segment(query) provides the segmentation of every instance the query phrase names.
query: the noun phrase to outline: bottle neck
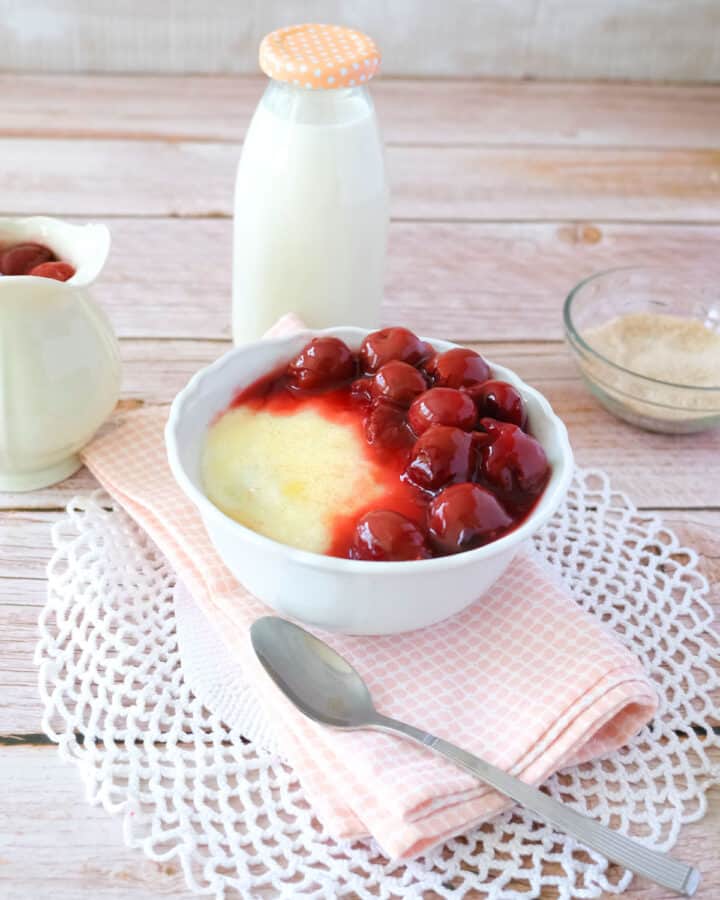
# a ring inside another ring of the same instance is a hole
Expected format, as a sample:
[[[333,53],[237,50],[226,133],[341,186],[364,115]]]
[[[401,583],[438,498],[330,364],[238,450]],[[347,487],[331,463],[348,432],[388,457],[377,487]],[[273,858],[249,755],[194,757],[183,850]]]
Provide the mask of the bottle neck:
[[[374,107],[370,93],[366,85],[326,90],[310,89],[287,82],[271,79],[268,84],[262,100],[263,106],[277,117],[299,124],[318,125],[345,124],[374,114]]]

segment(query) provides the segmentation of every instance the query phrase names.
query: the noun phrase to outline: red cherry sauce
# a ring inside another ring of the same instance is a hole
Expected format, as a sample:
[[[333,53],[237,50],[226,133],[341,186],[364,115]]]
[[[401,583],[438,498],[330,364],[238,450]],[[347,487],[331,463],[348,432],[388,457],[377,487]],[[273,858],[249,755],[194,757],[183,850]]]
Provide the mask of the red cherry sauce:
[[[524,428],[491,418],[459,417],[460,428],[421,423],[417,434],[408,423],[419,418],[407,409],[412,395],[423,387],[420,380],[400,403],[387,398],[383,373],[377,384],[375,371],[368,372],[362,350],[349,361],[346,347],[332,349],[331,342],[337,339],[316,338],[289,365],[283,364],[238,392],[228,408],[246,407],[278,416],[290,416],[308,408],[328,420],[354,430],[360,448],[373,467],[373,475],[382,492],[350,512],[338,510],[330,526],[332,536],[328,555],[344,558],[356,558],[360,520],[370,512],[384,510],[399,513],[417,526],[427,540],[427,555],[438,556],[473,548],[516,529],[531,513],[543,492],[551,473],[541,449]],[[417,360],[404,350],[422,342],[404,328],[374,333],[382,337],[381,349],[394,342],[400,346],[403,365],[410,358],[429,390],[443,380],[454,380],[457,389],[474,398],[481,383],[465,377],[469,366],[483,377],[490,374],[483,360],[471,351],[451,351],[424,366],[427,353],[417,353]],[[471,521],[469,515],[484,517],[482,504],[470,504],[472,483],[493,494],[497,509],[486,499],[483,505],[493,513],[494,521]],[[445,465],[442,455],[447,441],[456,445],[462,464]],[[460,517],[444,523],[442,535],[433,524],[440,509]],[[467,487],[450,490],[443,506],[444,490],[460,482]],[[463,370],[459,375],[454,370],[461,362]],[[371,334],[364,344],[372,345]]]
[[[370,407],[370,398],[358,394],[351,380],[340,386],[317,392],[299,391],[293,388],[284,364],[239,391],[233,399],[229,408],[245,407],[279,416],[289,416],[309,408],[327,420],[352,429],[357,437],[358,445],[368,460],[374,464],[374,475],[381,485],[383,492],[366,505],[360,505],[350,513],[338,512],[331,525],[332,540],[327,555],[347,558],[353,543],[357,523],[360,517],[373,510],[384,509],[400,513],[424,528],[429,497],[421,490],[401,477],[409,458],[412,447],[412,440],[404,447],[390,447],[380,444],[370,445],[366,438],[364,421]]]

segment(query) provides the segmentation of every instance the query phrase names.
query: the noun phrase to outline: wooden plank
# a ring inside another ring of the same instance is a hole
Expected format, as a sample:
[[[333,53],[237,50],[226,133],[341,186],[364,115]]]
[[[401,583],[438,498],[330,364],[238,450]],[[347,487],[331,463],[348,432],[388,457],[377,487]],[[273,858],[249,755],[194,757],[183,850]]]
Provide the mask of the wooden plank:
[[[97,900],[155,900],[159,896],[187,900],[194,896],[186,889],[180,867],[176,860],[158,864],[148,861],[139,850],[131,850],[123,846],[120,817],[110,816],[100,807],[92,807],[84,800],[81,779],[72,764],[62,761],[53,746],[14,746],[0,748],[0,761],[7,785],[0,813],[0,850],[0,890],[5,900],[78,900],[87,896]],[[702,820],[683,826],[674,852],[678,857],[698,867],[703,875],[703,882],[696,896],[700,900],[714,900],[720,893],[720,867],[716,866],[717,837],[720,827],[720,788],[709,791],[708,812]],[[623,897],[641,900],[674,900],[675,895],[636,876]],[[558,895],[552,887],[541,894],[541,900],[550,900]],[[485,894],[471,890],[466,900],[480,900]],[[253,897],[273,896],[257,890]]]
[[[24,605],[44,605],[45,600],[46,576],[45,570],[52,552],[51,526],[64,516],[62,511],[15,512],[6,510],[0,520],[0,580],[0,605],[15,605],[8,601],[7,587],[11,582],[36,581],[42,586],[41,594],[29,596]]]
[[[196,896],[186,888],[180,864],[175,860],[157,864],[147,860],[141,851],[128,849],[123,843],[121,819],[87,803],[80,778],[73,765],[62,761],[53,746],[0,747],[4,778],[3,799],[0,815],[0,891],[5,900],[79,900],[84,897],[99,900],[156,900],[159,896],[187,900]]]
[[[498,363],[504,363],[545,394],[568,427],[578,464],[607,470],[615,487],[627,493],[640,506],[720,506],[720,429],[696,435],[663,435],[640,431],[616,419],[599,406],[580,380],[569,352],[563,345],[534,343],[522,345],[486,343],[474,343],[474,347]],[[189,342],[162,344],[140,342],[123,345],[128,395],[159,402],[168,402],[196,370],[219,356],[230,345]],[[698,470],[707,474],[702,490],[698,489]]]
[[[120,344],[124,370],[123,396],[151,403],[168,403],[198,369],[207,365],[232,348],[231,341],[207,341],[171,340],[165,341],[124,339]],[[557,343],[481,343],[471,345],[496,361],[517,369],[531,383],[578,380],[573,362],[563,346]]]
[[[2,631],[2,642],[0,646],[0,680],[2,687],[0,694],[0,735],[25,734],[39,732],[41,728],[42,706],[38,690],[37,671],[33,661],[38,637],[37,619],[45,599],[46,587],[44,581],[24,582],[31,590],[25,593],[22,579],[2,579],[0,586],[0,627]]]
[[[38,636],[37,617],[45,601],[45,567],[52,553],[50,527],[63,516],[61,511],[49,512],[6,512],[0,515],[0,633],[3,637],[0,647],[0,683],[4,686],[0,696],[0,735],[32,733],[38,731],[42,710],[37,690],[37,676],[33,655]],[[720,510],[659,510],[661,517],[676,533],[683,544],[696,550],[700,558],[700,566],[712,586],[710,601],[720,620]]]
[[[510,4],[501,0],[454,0],[451,16],[443,4],[425,2],[413,5],[411,21],[405,5],[349,4],[332,0],[310,6],[297,0],[265,0],[261,3],[238,4],[228,0],[216,0],[210,5],[158,2],[95,0],[91,8],[82,0],[68,0],[50,6],[41,0],[5,0],[3,22],[3,67],[13,70],[151,72],[257,72],[257,48],[263,35],[273,29],[307,19],[311,7],[322,21],[337,21],[365,30],[375,38],[383,54],[383,71],[395,74],[431,76],[487,75],[577,78],[621,78],[704,81],[716,80],[720,74],[720,56],[716,39],[720,24],[718,6],[711,0],[693,0],[691,5],[675,3],[649,4],[643,0],[591,0],[569,5],[561,0],[515,0]]]
[[[402,322],[427,335],[445,335],[454,340],[510,341],[557,340],[563,337],[562,307],[569,290],[591,273],[618,266],[663,264],[687,267],[720,273],[720,257],[717,250],[720,232],[717,226],[612,224],[599,221],[572,223],[392,223],[390,232],[384,314],[384,322]]]
[[[426,81],[380,78],[371,88],[387,144],[607,146],[702,149],[720,144],[720,90],[717,86],[516,81]],[[0,136],[7,137],[150,139],[148,140],[240,142],[267,81],[264,77],[211,76],[101,76],[0,74],[0,95],[3,99]]]
[[[578,462],[581,466],[602,468],[608,472],[617,488],[626,491],[639,506],[695,507],[720,506],[720,477],[706,479],[702,492],[698,490],[696,471],[715,473],[720,462],[720,430],[685,436],[660,435],[641,431],[617,420],[601,408],[583,386],[567,351],[562,345],[530,343],[521,345],[474,343],[474,347],[496,361],[507,364],[544,393],[568,426]],[[128,340],[121,343],[124,366],[124,396],[138,402],[168,403],[195,371],[215,359],[231,345],[225,343],[180,341],[157,342]],[[86,474],[80,474],[59,487],[28,493],[0,495],[0,508],[42,508],[63,506],[74,492],[92,490],[93,483]]]
[[[577,464],[584,468],[597,468],[608,473],[614,488],[627,494],[636,505],[642,507],[714,507],[720,505],[720,430],[715,430],[696,435],[667,435],[641,431],[617,419],[602,408],[578,379],[570,382],[536,382],[537,387],[544,393],[557,413],[567,425]],[[695,463],[689,464],[689,458],[694,458]],[[704,473],[699,484],[699,472]]]
[[[17,596],[24,590],[27,594],[22,607],[40,607],[45,604],[46,567],[52,553],[51,527],[64,516],[64,511],[5,511],[0,522],[0,606],[15,607],[16,603],[8,598],[8,586],[14,582],[19,586]],[[702,559],[702,564],[716,594],[714,600],[720,611],[720,509],[707,509],[687,510],[654,508],[646,511],[659,515],[667,526],[675,531],[682,542],[695,548]],[[39,590],[28,587],[32,582],[41,585]]]
[[[600,407],[581,382],[568,351],[563,345],[534,343],[519,345],[480,342],[472,345],[496,362],[506,364],[544,393],[567,425],[579,466],[601,468],[608,472],[616,488],[629,494],[639,506],[720,506],[720,430],[685,436],[654,434],[640,431],[616,419]],[[168,402],[196,370],[219,356],[230,344],[194,342],[144,342],[123,342],[125,366],[125,389],[128,395],[155,402]],[[698,490],[697,471],[709,473],[702,491]]]
[[[442,154],[423,148],[388,149],[393,216],[400,218],[421,219],[441,218],[471,220],[499,219],[526,220],[593,217],[634,221],[720,220],[720,151],[710,150],[617,150],[609,148],[449,148]]]
[[[663,435],[640,431],[616,419],[599,406],[583,385],[566,348],[558,343],[474,343],[474,347],[495,361],[506,364],[544,393],[567,425],[579,466],[600,468],[608,472],[615,487],[626,492],[638,506],[696,507],[720,506],[720,430],[685,436]],[[121,347],[124,364],[124,398],[133,405],[144,402],[168,403],[195,371],[213,360],[229,347],[229,343],[210,341],[142,341],[124,340]],[[30,493],[0,494],[0,509],[62,507],[74,493],[92,490],[93,484],[87,475],[82,473],[59,486]],[[702,489],[698,488],[697,471],[706,473]]]
[[[545,147],[448,147],[444,148],[391,146],[387,151],[393,217],[405,219],[524,220],[602,218],[632,221],[720,221],[720,150],[675,150]],[[101,216],[111,209],[115,215],[196,216],[229,216],[232,210],[233,184],[238,151],[232,144],[111,140],[7,139],[0,140],[2,208],[5,213],[55,213],[59,215]]]
[[[580,463],[601,465],[637,502],[670,506],[717,505],[718,434],[676,439],[645,435],[614,421],[588,397],[558,345],[536,341],[559,336],[559,304],[571,281],[614,260],[660,259],[709,268],[717,253],[717,227],[522,223],[515,225],[400,222],[393,226],[392,298],[386,309],[387,321],[405,321],[424,332],[493,339],[480,347],[541,386],[568,422]],[[626,191],[631,218],[696,216],[700,208],[718,209],[717,152],[612,151],[609,147],[631,129],[632,118],[625,106],[615,125],[598,125],[599,140],[591,140],[589,96],[587,124],[570,109],[562,127],[580,129],[580,137],[542,143],[607,143],[606,150],[565,151],[485,148],[482,153],[461,144],[481,143],[482,114],[467,95],[467,105],[447,108],[449,125],[472,118],[468,139],[449,149],[392,147],[390,166],[400,167],[399,215],[421,217],[485,217],[494,203],[504,215],[536,218],[538,208],[587,209],[595,216],[622,209]],[[224,349],[228,318],[229,220],[123,222],[127,237],[116,236],[116,257],[97,292],[131,340],[124,340],[125,402],[166,402],[191,372]],[[211,134],[219,110],[208,103],[208,120],[181,134],[181,110],[174,111],[175,123],[157,125],[161,141],[128,150],[145,127],[156,127],[150,106],[147,126],[136,101],[118,102],[108,115],[117,114],[116,140],[39,141],[5,140],[0,151],[13,147],[0,181],[12,202],[69,204],[85,215],[84,202],[96,203],[98,214],[122,211],[126,191],[130,213],[147,201],[151,210],[226,214],[235,149],[227,143],[233,123],[224,137]],[[48,755],[37,768],[46,780],[21,782],[9,812],[0,811],[0,845],[11,847],[11,854],[0,852],[0,894],[15,897],[135,896],[179,895],[183,888],[179,871],[144,873],[142,856],[127,851],[109,839],[83,805],[75,816],[70,804],[81,803],[75,784],[71,800],[62,797],[46,821],[35,823],[33,809],[47,806],[56,784],[68,785],[64,774],[47,765]],[[85,472],[54,489],[2,498],[0,505],[35,508],[35,512],[0,514],[0,734],[37,732],[40,712],[32,655],[37,636],[36,617],[45,595],[44,564],[50,552],[49,527],[60,513],[41,510],[61,506],[74,491],[91,489],[93,481]],[[698,551],[715,586],[720,582],[719,511],[696,509],[663,513]],[[718,147],[711,134],[719,120],[707,107],[708,134],[696,131],[698,143],[682,143],[682,129],[669,128],[669,144],[642,143],[643,147]],[[713,817],[696,826],[706,843],[698,859],[713,860],[718,826]],[[425,132],[412,133],[410,104],[405,121],[395,112],[410,144]],[[622,100],[602,93],[607,124],[614,122],[612,104]],[[507,178],[513,182],[506,201],[492,192]],[[72,128],[90,127],[81,103]],[[28,166],[49,150],[56,158],[34,170]],[[716,895],[717,867],[707,875],[705,887]],[[659,112],[638,134],[661,129]],[[456,170],[467,183],[471,194],[461,197]],[[192,205],[204,193],[220,205]],[[434,160],[419,169],[414,150]],[[498,100],[496,133],[502,136],[502,105]],[[647,190],[651,214],[638,216]],[[683,168],[699,162],[695,175],[687,178]],[[538,127],[526,113],[528,137]],[[147,340],[163,336],[206,340]],[[608,200],[594,201],[609,185]],[[423,85],[417,85],[414,102],[420,100]]]
[[[562,305],[569,289],[588,274],[615,266],[660,263],[691,268],[720,273],[720,226],[612,224],[599,221],[575,223],[468,223],[392,222],[390,230],[383,323],[401,322],[424,334],[462,340],[535,341],[562,338]],[[94,292],[107,310],[119,336],[137,338],[229,338],[231,307],[232,222],[226,219],[169,220],[117,218],[105,220],[112,232],[113,250]]]

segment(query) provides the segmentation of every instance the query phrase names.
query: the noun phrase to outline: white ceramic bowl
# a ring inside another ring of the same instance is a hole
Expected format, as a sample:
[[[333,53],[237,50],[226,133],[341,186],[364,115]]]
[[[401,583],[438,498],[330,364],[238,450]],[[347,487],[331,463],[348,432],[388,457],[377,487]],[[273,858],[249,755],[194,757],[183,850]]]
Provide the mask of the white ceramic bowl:
[[[411,562],[375,562],[341,559],[296,549],[256,533],[226,516],[205,496],[200,475],[201,454],[207,429],[216,415],[227,407],[236,391],[292,357],[315,335],[334,335],[356,350],[368,331],[348,326],[318,331],[303,331],[289,337],[265,340],[231,350],[207,368],[198,372],[174,400],[166,428],[166,443],[170,466],[179,485],[199,510],[211,540],[230,570],[249,591],[282,614],[321,629],[351,634],[389,634],[426,627],[455,614],[480,597],[504,571],[523,543],[551,517],[564,498],[572,474],[573,460],[565,426],[555,414],[547,400],[507,368],[490,363],[493,375],[516,386],[526,402],[532,433],[541,441],[552,467],[551,479],[531,516],[517,529],[489,545],[454,555]],[[427,339],[440,352],[456,345],[443,341]]]

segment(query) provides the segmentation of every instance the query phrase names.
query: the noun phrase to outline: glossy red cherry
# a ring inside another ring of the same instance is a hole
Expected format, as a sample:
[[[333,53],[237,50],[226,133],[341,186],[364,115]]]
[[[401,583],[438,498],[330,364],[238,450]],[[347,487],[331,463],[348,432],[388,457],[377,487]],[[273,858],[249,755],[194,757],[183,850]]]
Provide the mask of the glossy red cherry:
[[[373,403],[365,419],[365,432],[368,443],[372,446],[394,449],[398,449],[412,446],[414,438],[406,420],[406,410],[393,403],[382,398]]]
[[[416,397],[426,390],[427,386],[425,379],[419,370],[407,363],[396,360],[392,360],[381,367],[377,372],[372,382],[372,394],[373,398],[383,397],[405,407],[409,406]]]
[[[425,392],[415,399],[409,409],[408,420],[413,430],[417,435],[421,435],[432,425],[438,424],[457,427],[466,430],[472,429],[477,422],[477,412],[472,399],[468,394],[452,388],[436,387]]]
[[[350,387],[350,398],[352,403],[361,407],[368,406],[370,401],[373,379],[368,377],[362,377],[354,380]]]
[[[53,252],[48,248],[36,243],[22,243],[9,248],[0,254],[0,272],[4,275],[23,275],[28,274],[30,270],[39,265],[53,259]]]
[[[344,342],[334,337],[319,337],[311,340],[288,366],[288,373],[294,386],[307,390],[327,389],[338,386],[352,378],[355,373],[355,361],[352,353]]]
[[[33,276],[49,278],[63,282],[66,281],[74,275],[76,270],[73,266],[66,262],[60,261],[53,261],[43,263],[31,269],[27,274]]]
[[[512,423],[524,429],[527,417],[524,402],[518,390],[506,382],[495,380],[490,380],[477,387],[468,390],[477,405],[478,412],[481,417],[490,417],[496,420]]]
[[[550,471],[546,454],[539,442],[516,425],[499,421],[489,418],[482,418],[479,424],[489,436],[491,442],[481,450],[481,471],[484,478],[489,484],[508,494],[519,491],[528,495],[536,495],[543,489]]]
[[[407,478],[422,489],[436,491],[450,483],[469,480],[471,474],[472,442],[471,435],[458,428],[441,425],[433,425],[415,442],[410,459],[405,469]]]
[[[428,509],[428,532],[433,546],[443,554],[451,554],[471,549],[494,540],[510,527],[513,520],[490,490],[477,484],[465,482],[447,487],[430,502]]]
[[[432,354],[432,348],[407,328],[399,327],[390,327],[372,333],[367,336],[360,347],[359,355],[362,368],[366,372],[371,373],[375,372],[386,363],[392,360],[398,360],[416,366]]]
[[[362,560],[385,561],[405,561],[423,559],[429,556],[429,550],[427,546],[425,536],[415,523],[399,513],[387,510],[374,510],[361,517],[358,522],[350,553],[351,558]]]
[[[466,348],[454,348],[433,358],[427,366],[428,370],[433,377],[436,386],[456,388],[466,387],[484,382],[490,377],[490,370],[484,359],[474,351]]]

